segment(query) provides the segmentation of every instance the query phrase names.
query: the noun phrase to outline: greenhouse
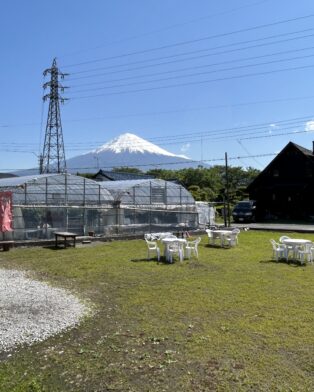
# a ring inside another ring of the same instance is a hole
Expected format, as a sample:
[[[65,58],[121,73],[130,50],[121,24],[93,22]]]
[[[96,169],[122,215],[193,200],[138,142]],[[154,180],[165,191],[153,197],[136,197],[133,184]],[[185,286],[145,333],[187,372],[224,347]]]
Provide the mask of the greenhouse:
[[[165,229],[179,230],[183,228],[189,229],[197,226],[197,213],[194,198],[183,186],[174,183],[161,180],[145,180],[111,181],[99,182],[79,176],[67,174],[46,174],[40,175],[0,179],[0,204],[6,200],[10,202],[10,208],[12,212],[12,229],[2,229],[0,235],[4,239],[22,240],[53,239],[55,231],[68,231],[83,235],[96,235],[100,236],[117,235],[122,235],[126,233],[140,233],[158,231]],[[1,209],[5,212],[5,204],[1,204]]]
[[[154,232],[164,230],[170,230],[175,231],[193,229],[197,227],[198,223],[198,217],[194,197],[181,185],[173,182],[156,179],[142,179],[138,180],[114,181],[107,181],[101,182],[101,186],[110,192],[114,200],[114,204],[117,210],[117,229],[120,233],[125,232]],[[107,231],[113,229],[107,227]]]

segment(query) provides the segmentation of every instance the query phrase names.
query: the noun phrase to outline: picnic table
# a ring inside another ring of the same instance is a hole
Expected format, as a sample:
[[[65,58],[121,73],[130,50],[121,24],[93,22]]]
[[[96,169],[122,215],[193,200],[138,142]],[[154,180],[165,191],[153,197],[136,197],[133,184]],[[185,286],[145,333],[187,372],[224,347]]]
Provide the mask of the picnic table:
[[[66,232],[54,232],[55,238],[55,247],[58,247],[59,240],[62,239],[63,239],[63,243],[65,248],[66,248],[68,243],[67,242],[68,239],[72,239],[73,240],[73,244],[74,248],[76,244],[76,239],[77,235],[76,233]]]
[[[230,230],[212,230],[212,232],[216,238],[220,238],[221,243],[221,247],[223,247],[224,246],[225,238],[230,235],[232,231]]]
[[[287,246],[292,248],[293,256],[295,258],[297,257],[298,249],[298,248],[306,245],[307,244],[311,244],[311,241],[306,239],[298,238],[287,238],[283,240],[282,239],[282,243]],[[288,249],[289,251],[289,248]]]
[[[180,248],[181,251],[180,256],[180,261],[183,261],[184,255],[184,246],[187,242],[186,239],[178,238],[172,238],[166,237],[161,240],[165,247],[164,250],[164,255],[167,261],[170,261],[170,253],[169,246],[171,246],[173,244],[177,244],[178,248]]]

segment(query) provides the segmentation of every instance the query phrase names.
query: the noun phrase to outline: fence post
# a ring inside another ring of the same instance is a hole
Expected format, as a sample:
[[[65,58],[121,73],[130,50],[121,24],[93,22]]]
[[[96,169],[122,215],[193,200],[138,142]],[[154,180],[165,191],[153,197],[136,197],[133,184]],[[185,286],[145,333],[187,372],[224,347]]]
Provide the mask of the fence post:
[[[47,207],[48,204],[48,177],[46,177],[45,186],[45,203]]]

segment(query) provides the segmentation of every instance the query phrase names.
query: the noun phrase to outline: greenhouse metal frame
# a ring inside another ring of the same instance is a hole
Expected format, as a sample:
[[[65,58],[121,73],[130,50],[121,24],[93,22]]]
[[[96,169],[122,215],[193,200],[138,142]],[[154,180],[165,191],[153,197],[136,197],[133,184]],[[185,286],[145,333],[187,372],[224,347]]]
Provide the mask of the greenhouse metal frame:
[[[161,180],[142,180],[110,181],[98,182],[80,176],[65,174],[48,174],[0,179],[0,192],[8,191],[12,193],[13,215],[13,232],[2,233],[2,239],[26,240],[47,239],[53,238],[55,231],[70,231],[82,235],[109,236],[113,235],[136,234],[165,230],[179,231],[192,229],[197,227],[197,213],[194,199],[190,193],[181,185]]]

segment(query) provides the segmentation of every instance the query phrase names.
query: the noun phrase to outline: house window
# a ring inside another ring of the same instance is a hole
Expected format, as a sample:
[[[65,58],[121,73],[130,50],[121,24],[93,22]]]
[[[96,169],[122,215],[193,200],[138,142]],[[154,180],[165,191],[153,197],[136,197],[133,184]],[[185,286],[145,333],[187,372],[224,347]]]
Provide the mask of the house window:
[[[273,201],[276,200],[276,196],[274,192],[272,195],[272,199]]]
[[[151,190],[151,202],[156,204],[165,203],[166,201],[166,195],[165,188],[161,187],[152,187]]]
[[[279,177],[279,170],[277,169],[276,168],[273,172],[273,176],[275,177]]]

